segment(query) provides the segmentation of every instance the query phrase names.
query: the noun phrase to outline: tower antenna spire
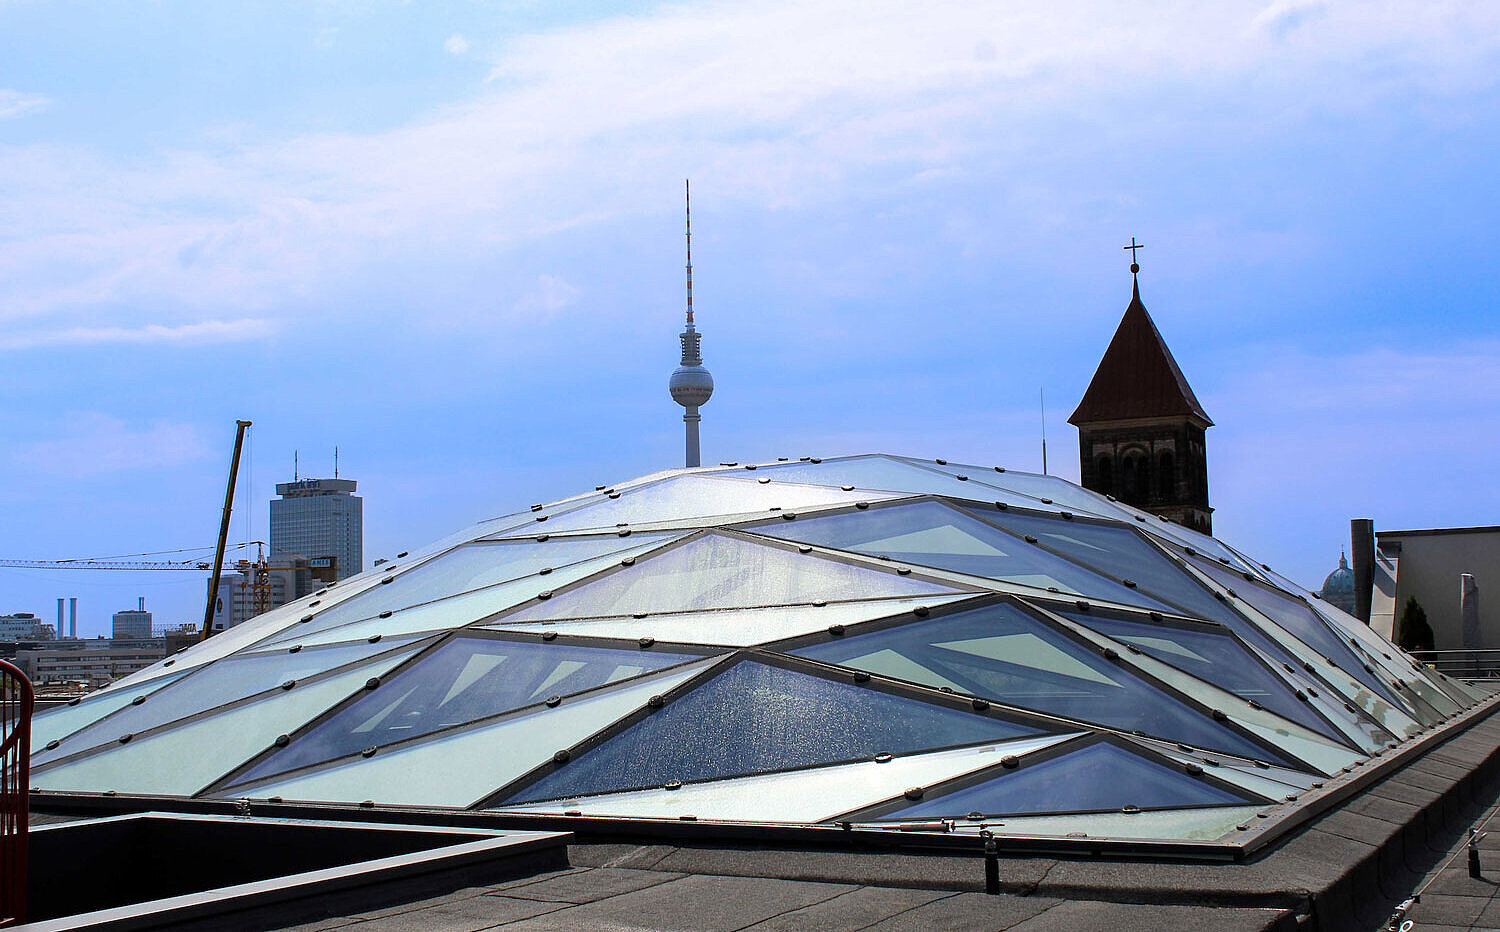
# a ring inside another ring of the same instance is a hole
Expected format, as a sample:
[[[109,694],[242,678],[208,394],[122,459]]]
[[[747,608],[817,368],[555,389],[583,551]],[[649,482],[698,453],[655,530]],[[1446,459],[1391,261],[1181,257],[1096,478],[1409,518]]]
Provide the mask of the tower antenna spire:
[[[701,335],[695,329],[692,287],[690,181],[684,180],[687,258],[686,273],[686,327],[679,337],[681,345],[681,364],[672,374],[669,384],[669,390],[674,400],[686,409],[683,418],[685,425],[685,463],[687,467],[700,467],[699,426],[701,419],[698,408],[708,401],[713,391],[713,380],[707,369],[703,367],[701,355]]]
[[[688,331],[694,330],[693,281],[692,272],[690,180],[685,178],[686,249],[686,322]]]

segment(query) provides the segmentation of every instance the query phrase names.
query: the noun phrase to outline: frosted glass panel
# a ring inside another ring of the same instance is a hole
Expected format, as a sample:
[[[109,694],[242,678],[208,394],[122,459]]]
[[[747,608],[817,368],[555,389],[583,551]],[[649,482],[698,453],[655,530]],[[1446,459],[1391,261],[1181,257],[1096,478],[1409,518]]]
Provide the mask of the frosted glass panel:
[[[921,502],[847,514],[808,518],[779,525],[764,525],[752,529],[757,533],[876,556],[1044,589],[1051,587],[1070,593],[1173,612],[1172,607],[1059,557],[953,507],[936,502]]]
[[[540,602],[500,620],[506,624],[523,621],[790,604],[900,596],[954,593],[952,588],[880,570],[850,564],[718,534],[709,534],[645,559],[591,583]]]
[[[800,605],[671,614],[652,614],[644,618],[624,617],[570,621],[512,622],[507,618],[483,628],[536,632],[555,632],[561,635],[624,638],[652,637],[659,642],[746,646],[771,642],[823,630],[834,624],[849,626],[870,620],[907,614],[919,606],[933,607],[974,596],[968,593],[948,596],[829,603],[823,606]]]
[[[676,789],[661,788],[508,807],[502,811],[541,812],[579,811],[585,815],[676,819],[686,813],[702,819],[816,823],[900,795],[907,787],[935,783],[998,763],[1002,756],[1027,754],[1076,735],[1045,736],[986,746],[903,756],[882,763],[872,761],[684,785]]]
[[[1239,597],[1303,642],[1337,663],[1344,672],[1358,680],[1389,702],[1403,708],[1405,704],[1377,677],[1369,673],[1343,640],[1302,601],[1272,588],[1251,582],[1221,566],[1202,560],[1194,560],[1197,567],[1227,589],[1232,588]]]
[[[554,643],[471,637],[450,639],[392,677],[377,690],[361,697],[243,774],[235,776],[232,786],[376,747],[392,744],[539,703],[553,696],[564,697],[678,663],[694,660],[697,656],[657,650],[596,648]]]
[[[1108,660],[1097,651],[1079,644],[1012,605],[1004,603],[864,634],[836,638],[792,650],[797,655],[883,673],[891,668],[887,650],[911,662],[905,679],[935,687],[946,686],[1001,702],[1219,750],[1251,758],[1274,759],[1274,751],[1228,729],[1130,672],[1125,664]]]
[[[1340,741],[1340,734],[1295,698],[1294,689],[1229,635],[1109,616],[1098,613],[1060,612],[1064,616],[1078,624],[1121,642],[1137,647],[1148,655],[1222,687],[1243,699],[1256,701],[1284,717]]]
[[[799,484],[783,480],[770,470],[743,473],[743,477],[689,475],[669,479],[622,492],[618,499],[607,499],[567,512],[550,515],[547,520],[536,524],[537,530],[551,533],[651,523],[701,517],[703,525],[713,524],[712,516],[753,514],[779,508],[785,511],[891,497],[877,492],[846,492],[836,487]],[[758,483],[755,478],[772,478],[770,483]]]
[[[655,534],[623,538],[613,535],[542,542],[487,542],[465,545],[395,577],[390,585],[378,585],[362,597],[320,611],[314,610],[310,622],[299,623],[266,640],[265,644],[330,642],[357,639],[373,633],[391,634],[457,627],[535,596],[540,591],[563,585],[604,568],[631,553],[641,553],[681,535]],[[363,620],[373,622],[354,629],[351,624]],[[393,612],[392,618],[379,619],[381,612]],[[340,631],[332,637],[322,636],[324,631]]]
[[[356,759],[236,791],[260,797],[278,795],[288,799],[330,801],[373,799],[378,803],[462,807],[471,805],[547,760],[558,750],[573,745],[644,705],[651,696],[666,692],[710,665],[708,661],[672,669],[556,708],[500,720],[495,723],[411,743],[374,756]]]
[[[399,660],[393,659],[371,663],[154,734],[134,739],[128,744],[110,747],[92,755],[33,772],[33,784],[44,789],[83,792],[113,790],[124,793],[191,795],[223,775],[228,761],[233,767],[271,745],[279,734],[290,732],[364,686],[367,678],[382,673]]]
[[[129,705],[63,741],[57,749],[34,756],[34,762],[40,764],[102,744],[115,741],[123,734],[143,732],[169,722],[188,717],[291,682],[300,681],[340,666],[369,658],[374,652],[368,643],[356,646],[310,649],[289,653],[232,656],[199,669],[155,694],[139,705]]]
[[[818,464],[803,462],[762,466],[753,474],[769,476],[774,479],[823,484],[841,487],[848,484],[857,490],[883,490],[913,494],[937,494],[979,501],[1006,501],[1013,504],[1036,505],[1031,500],[974,482],[961,481],[942,473],[913,466],[896,459],[875,455],[834,459]],[[872,500],[868,491],[859,491],[859,499]]]
[[[297,625],[265,643],[269,645],[310,644],[360,640],[375,634],[388,635],[449,629],[466,625],[508,608],[534,599],[539,593],[569,584],[618,565],[621,560],[649,552],[662,542],[664,535],[654,535],[643,541],[631,538],[634,542],[630,548],[574,563],[559,566],[546,574],[538,574],[394,611],[387,617],[374,616],[330,627],[317,615],[311,622]]]
[[[992,510],[973,514],[1017,534],[1035,536],[1041,544],[1088,566],[1113,579],[1130,579],[1147,592],[1182,608],[1189,614],[1211,619],[1218,618],[1225,610],[1199,581],[1181,570],[1158,549],[1135,531],[1129,528]]]
[[[32,722],[32,746],[35,750],[33,761],[42,753],[41,748],[51,740],[63,738],[130,704],[136,697],[151,693],[178,679],[187,671],[183,671],[116,688],[110,691],[96,692],[81,700],[78,705],[55,707],[36,714]]]
[[[1029,499],[1033,502],[1025,507],[1044,508],[1051,506],[1104,517],[1121,517],[1118,507],[1104,498],[1056,477],[1009,470],[997,472],[990,466],[953,464],[939,465],[933,461],[909,460],[925,468],[952,475],[967,475],[974,481]],[[1041,503],[1042,498],[1048,500],[1046,504]],[[899,456],[897,460],[908,460]]]
[[[1168,749],[1161,752],[1183,763],[1194,763],[1205,767],[1205,771],[1216,778],[1232,784],[1239,788],[1274,801],[1282,800],[1288,794],[1300,794],[1308,788],[1311,781],[1318,778],[1305,775],[1291,777],[1297,782],[1288,782],[1287,777],[1295,772],[1276,767],[1268,770],[1248,769],[1227,765],[1221,762],[1219,766],[1204,765],[1201,759]],[[1279,775],[1284,779],[1276,779]]]

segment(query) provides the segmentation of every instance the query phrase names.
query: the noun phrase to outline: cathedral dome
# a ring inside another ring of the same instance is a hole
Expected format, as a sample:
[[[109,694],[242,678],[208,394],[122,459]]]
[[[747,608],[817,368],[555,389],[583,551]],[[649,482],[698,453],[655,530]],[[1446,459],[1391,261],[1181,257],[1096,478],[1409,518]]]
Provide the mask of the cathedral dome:
[[[1345,555],[1341,553],[1338,567],[1327,576],[1320,591],[1320,595],[1324,600],[1346,612],[1353,613],[1354,601],[1354,576],[1348,565]]]

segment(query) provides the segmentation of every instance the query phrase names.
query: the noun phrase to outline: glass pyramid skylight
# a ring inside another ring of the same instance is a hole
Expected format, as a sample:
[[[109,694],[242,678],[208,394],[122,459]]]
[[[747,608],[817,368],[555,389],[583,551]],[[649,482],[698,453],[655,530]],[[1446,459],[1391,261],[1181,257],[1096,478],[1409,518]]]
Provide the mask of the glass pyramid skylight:
[[[1209,537],[1154,521],[1054,477],[880,455],[671,471],[485,522],[434,547],[270,612],[75,703],[37,716],[33,784],[45,790],[446,807],[564,816],[801,824],[844,822],[876,830],[931,824],[937,830],[1212,841],[1249,817],[1476,704],[1475,694],[1419,665],[1377,635]]]

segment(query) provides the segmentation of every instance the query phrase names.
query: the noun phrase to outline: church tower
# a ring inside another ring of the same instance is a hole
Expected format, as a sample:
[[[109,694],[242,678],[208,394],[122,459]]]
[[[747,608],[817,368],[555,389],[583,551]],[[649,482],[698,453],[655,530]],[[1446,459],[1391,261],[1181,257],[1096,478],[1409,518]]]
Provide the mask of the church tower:
[[[1207,535],[1211,530],[1205,440],[1206,429],[1214,425],[1192,391],[1141,300],[1138,281],[1139,265],[1132,261],[1133,297],[1082,399],[1068,421],[1079,429],[1081,485],[1090,490],[1113,497]],[[1132,240],[1132,251],[1141,247]]]

